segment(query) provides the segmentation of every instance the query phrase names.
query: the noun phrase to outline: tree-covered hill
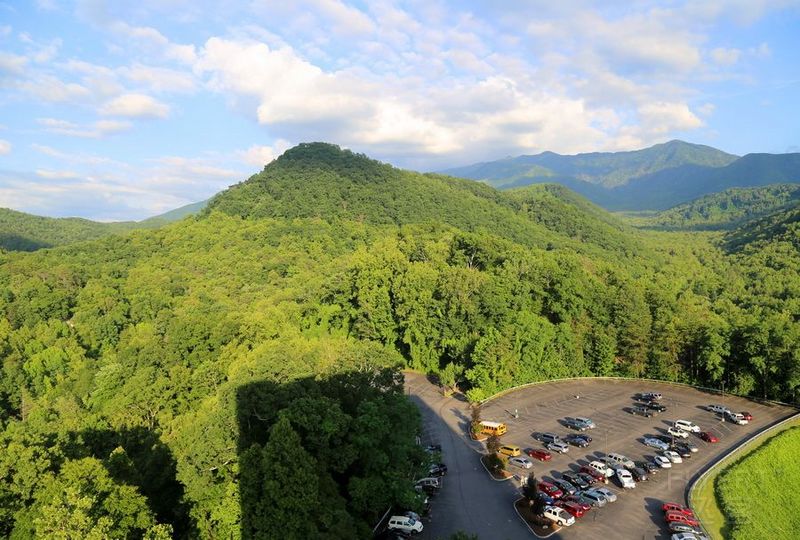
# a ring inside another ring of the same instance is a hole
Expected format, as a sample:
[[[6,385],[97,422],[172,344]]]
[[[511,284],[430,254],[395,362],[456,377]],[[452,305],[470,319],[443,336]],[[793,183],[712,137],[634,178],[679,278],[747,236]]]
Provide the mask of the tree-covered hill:
[[[642,176],[686,165],[695,165],[707,167],[720,167],[732,163],[738,157],[707,146],[674,140],[640,150],[620,152],[599,152],[571,155],[563,155],[552,152],[510,158],[450,169],[442,172],[453,176],[480,180],[496,187],[522,186],[526,184],[552,181],[552,177],[562,177],[610,188],[624,185]]]
[[[730,229],[759,217],[796,204],[800,201],[800,184],[775,184],[757,188],[734,188],[708,195],[644,218],[634,218],[633,222],[638,226],[657,228],[669,230],[713,230]]]
[[[414,441],[420,427],[415,407],[404,397],[399,368],[429,372],[475,401],[514,385],[560,377],[595,375],[645,376],[717,387],[744,395],[793,400],[800,383],[800,272],[794,214],[778,215],[730,234],[743,236],[733,250],[721,233],[637,230],[560,186],[535,186],[502,192],[478,183],[401,171],[330,145],[312,144],[294,148],[249,180],[215,197],[200,216],[164,226],[26,253],[0,251],[0,536],[16,538],[62,537],[165,538],[366,538],[386,508],[419,508],[412,481],[425,471],[425,457]]]
[[[52,218],[33,215],[0,207],[0,248],[10,251],[34,251],[39,249],[96,239],[113,234],[117,234],[136,229],[155,228],[198,213],[205,207],[207,201],[202,201],[138,222],[121,222],[103,223],[80,218]]]

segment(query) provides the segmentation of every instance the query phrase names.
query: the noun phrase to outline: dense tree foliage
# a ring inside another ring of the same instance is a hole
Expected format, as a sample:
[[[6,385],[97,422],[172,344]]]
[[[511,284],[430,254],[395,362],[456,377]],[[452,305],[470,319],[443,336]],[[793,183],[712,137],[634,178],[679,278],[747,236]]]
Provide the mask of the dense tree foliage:
[[[306,145],[289,152],[254,178],[216,197],[205,215],[151,231],[139,231],[32,253],[0,253],[0,439],[0,534],[23,539],[56,532],[41,527],[58,526],[75,535],[129,537],[364,537],[389,505],[416,506],[411,481],[424,460],[413,440],[420,420],[402,391],[399,366],[432,373],[478,400],[513,385],[559,377],[597,375],[648,376],[711,386],[746,395],[792,400],[800,383],[800,243],[794,214],[781,214],[725,236],[718,233],[636,231],[562,189],[537,187],[505,194],[477,184],[403,172],[327,145]],[[68,517],[62,510],[73,503],[82,510]],[[43,512],[64,517],[46,525]]]

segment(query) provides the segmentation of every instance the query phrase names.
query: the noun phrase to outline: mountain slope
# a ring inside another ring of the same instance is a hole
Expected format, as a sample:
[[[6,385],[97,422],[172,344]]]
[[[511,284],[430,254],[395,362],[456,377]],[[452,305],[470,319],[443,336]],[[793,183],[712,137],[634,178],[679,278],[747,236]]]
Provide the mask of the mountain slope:
[[[701,197],[690,202],[663,211],[651,217],[635,219],[637,225],[655,228],[677,230],[708,230],[729,229],[748,221],[777,211],[783,208],[800,202],[800,184],[777,184],[768,186],[755,188],[733,188]]]
[[[737,157],[707,146],[674,140],[640,150],[624,152],[600,152],[571,155],[562,155],[550,152],[534,155],[522,156],[446,170],[444,174],[484,181],[496,187],[518,186],[543,181],[552,181],[554,177],[563,177],[609,188],[624,185],[639,177],[686,165],[696,165],[708,167],[720,167],[732,163]]]
[[[0,207],[0,248],[10,251],[30,251],[78,242],[96,239],[133,230],[156,228],[198,213],[205,207],[208,201],[201,201],[137,222],[119,222],[103,223],[81,218],[53,218],[33,215]]]

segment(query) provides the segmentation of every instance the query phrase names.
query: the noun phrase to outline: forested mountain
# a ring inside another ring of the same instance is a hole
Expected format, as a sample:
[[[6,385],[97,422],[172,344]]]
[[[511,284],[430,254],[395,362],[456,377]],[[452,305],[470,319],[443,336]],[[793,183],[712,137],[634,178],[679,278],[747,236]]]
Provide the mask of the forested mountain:
[[[782,209],[790,207],[800,202],[800,184],[776,184],[758,188],[734,188],[705,196],[647,217],[634,217],[633,221],[639,226],[650,227],[671,230],[711,230],[730,229],[761,216],[774,213]]]
[[[549,181],[553,178],[566,178],[610,188],[627,184],[642,176],[687,165],[710,167],[720,167],[732,163],[738,157],[704,145],[692,144],[676,140],[639,150],[619,152],[598,152],[573,155],[563,155],[552,152],[514,157],[445,170],[444,174],[483,181],[495,187],[521,186],[526,184]]]
[[[142,230],[30,253],[0,253],[0,446],[0,537],[25,538],[52,536],[135,538],[364,538],[389,505],[412,508],[419,504],[410,483],[425,461],[413,438],[420,428],[416,410],[404,396],[399,369],[410,368],[438,375],[446,385],[457,384],[474,401],[514,385],[560,377],[595,375],[645,376],[705,385],[747,395],[794,401],[800,382],[800,254],[796,214],[779,213],[730,233],[637,231],[561,186],[535,186],[501,192],[477,183],[401,171],[331,145],[309,144],[294,148],[252,178],[216,196],[200,216],[153,230]]]
[[[34,251],[39,249],[100,238],[106,236],[136,229],[155,228],[198,213],[205,207],[208,201],[202,201],[138,222],[121,222],[103,223],[80,218],[53,218],[37,216],[0,207],[0,248],[10,251]]]
[[[705,146],[673,141],[635,152],[580,154],[573,156],[563,156],[549,152],[532,156],[524,156],[448,170],[448,174],[479,180],[503,188],[511,188],[538,182],[555,182],[568,187],[607,209],[614,210],[663,210],[705,195],[736,187],[753,187],[779,183],[800,183],[800,154],[749,154],[739,158]]]

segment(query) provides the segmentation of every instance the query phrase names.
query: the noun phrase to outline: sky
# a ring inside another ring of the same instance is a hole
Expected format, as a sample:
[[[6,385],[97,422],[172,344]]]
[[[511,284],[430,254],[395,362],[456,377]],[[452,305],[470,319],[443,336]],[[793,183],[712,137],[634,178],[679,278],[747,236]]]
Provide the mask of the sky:
[[[328,141],[404,168],[427,171],[548,150],[563,153],[632,150],[676,138],[719,148],[732,153],[800,151],[800,0],[614,0],[421,1],[261,0],[248,1],[162,0],[0,1],[0,206],[53,217],[77,216],[103,221],[141,219],[207,198],[257,172],[286,149],[300,142]]]

